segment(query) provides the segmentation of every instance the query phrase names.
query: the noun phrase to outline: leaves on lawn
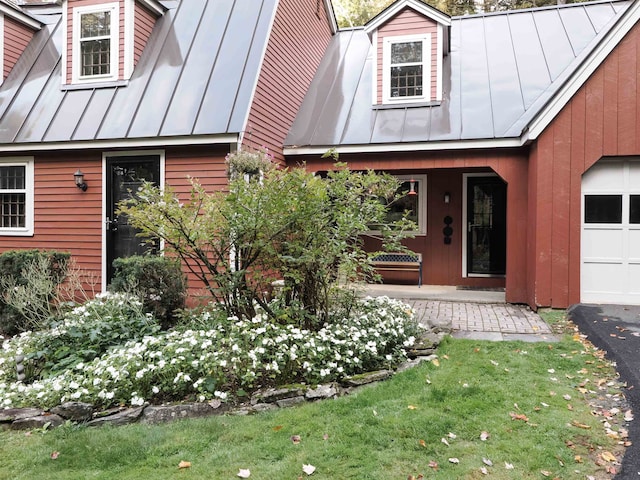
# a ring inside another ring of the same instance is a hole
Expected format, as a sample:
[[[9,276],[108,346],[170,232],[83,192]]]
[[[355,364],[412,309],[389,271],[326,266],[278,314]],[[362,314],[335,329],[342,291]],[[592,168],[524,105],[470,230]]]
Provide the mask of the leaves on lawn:
[[[509,414],[512,419],[513,420],[517,420],[527,422],[529,422],[529,418],[524,414],[518,414],[514,412],[510,412]]]
[[[178,469],[184,469],[189,468],[192,466],[191,462],[185,461],[180,461],[178,465]]]
[[[301,443],[301,439],[300,435],[292,435],[290,438],[293,444],[299,444]]]
[[[249,478],[251,474],[249,469],[240,469],[237,475],[237,477],[244,478]]]
[[[490,434],[488,432],[484,431],[482,431],[480,435],[480,440],[482,441],[486,441],[490,436]]]
[[[448,461],[453,464],[459,464],[460,462],[461,461],[457,458],[454,457],[450,458],[449,457]]]
[[[416,410],[417,408],[416,406],[412,405],[408,405],[407,409],[408,408],[410,410]]]
[[[303,466],[302,468],[303,472],[307,474],[308,476],[313,474],[316,470],[316,467],[310,464],[303,464]]]
[[[273,427],[273,431],[277,432],[281,430],[282,430],[283,426],[282,425],[278,425]]]
[[[419,445],[426,448],[427,444],[426,444],[425,440],[421,439],[419,441]]]
[[[514,468],[513,464],[506,462],[505,463],[505,469],[509,470],[513,470]]]
[[[54,451],[50,454],[50,458],[53,460],[57,459],[59,455],[59,453],[58,451]]]
[[[428,462],[428,467],[433,469],[434,470],[438,470],[439,467],[437,462],[436,462],[432,460]]]

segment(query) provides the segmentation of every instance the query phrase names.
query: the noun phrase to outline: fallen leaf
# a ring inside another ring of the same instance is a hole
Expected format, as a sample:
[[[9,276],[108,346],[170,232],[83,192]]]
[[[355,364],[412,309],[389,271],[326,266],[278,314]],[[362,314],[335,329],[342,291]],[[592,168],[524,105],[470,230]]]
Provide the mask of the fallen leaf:
[[[444,356],[443,354],[443,358],[445,359],[449,359],[449,356],[445,354]]]
[[[180,461],[178,467],[179,469],[183,469],[190,468],[191,466],[191,462],[185,461]]]
[[[633,414],[631,410],[628,410],[625,412],[624,419],[626,422],[630,422],[634,420],[634,418]]]
[[[278,426],[273,427],[273,431],[279,432],[278,431],[282,430],[283,426],[282,425],[278,425]]]
[[[564,396],[563,394],[563,398],[567,401],[570,401],[572,397],[570,395],[566,394]]]
[[[456,439],[457,437],[458,436],[451,432],[449,432],[448,435],[449,438],[452,439]]]
[[[482,441],[486,441],[490,436],[490,434],[488,432],[484,431],[482,431],[480,435],[481,442]]]
[[[306,475],[311,475],[315,472],[316,468],[316,467],[310,464],[304,464],[302,468],[304,473],[308,474]]]
[[[505,469],[510,470],[514,469],[514,468],[513,464],[506,462],[505,463]]]
[[[378,415],[377,411],[374,409],[373,411],[373,415],[376,416]]]
[[[325,433],[323,436],[323,440],[325,440],[325,441],[329,439],[329,435]]]
[[[573,426],[584,429],[591,429],[591,426],[581,423],[575,420],[570,423],[573,425]]]
[[[438,469],[438,463],[432,460],[428,463],[428,467],[433,469],[436,470]]]
[[[499,364],[499,363],[493,360],[491,360],[490,363],[495,366],[498,366]]]
[[[449,446],[450,446],[448,442],[445,438],[441,438],[441,442],[446,445]]]
[[[488,466],[493,466],[493,462],[489,459],[483,458],[483,463]]]
[[[435,366],[438,367],[440,364],[438,359],[433,359],[431,363]]]
[[[488,475],[488,471],[486,467],[481,467],[480,472],[484,475]]]
[[[526,422],[530,421],[529,420],[527,416],[523,414],[517,414],[513,412],[512,411],[509,415],[511,416],[512,420],[520,420]]]
[[[454,458],[449,458],[448,461],[453,464],[459,464],[460,462],[458,458],[452,457]]]
[[[410,410],[414,410],[418,408],[417,407],[413,405],[408,405],[408,407],[406,407]]]
[[[420,446],[425,447],[427,446],[425,440],[421,439],[419,441]]]
[[[544,477],[548,477],[551,476],[551,472],[544,470],[542,470],[541,473]]]
[[[290,437],[290,438],[293,444],[299,444],[301,441],[301,437],[298,435],[294,435]]]
[[[249,478],[251,474],[249,469],[240,469],[237,475],[237,477],[244,478]]]
[[[602,453],[601,456],[605,461],[610,462],[616,462],[617,460],[617,458],[610,452],[606,451]]]
[[[55,451],[50,454],[50,458],[53,460],[57,459],[59,455],[59,452],[57,451]]]

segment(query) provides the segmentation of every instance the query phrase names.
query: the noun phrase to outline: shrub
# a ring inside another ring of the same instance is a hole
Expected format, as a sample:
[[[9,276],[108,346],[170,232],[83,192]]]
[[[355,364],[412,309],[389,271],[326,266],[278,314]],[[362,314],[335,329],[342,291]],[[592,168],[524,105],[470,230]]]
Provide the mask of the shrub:
[[[67,274],[71,254],[65,252],[30,250],[15,250],[5,252],[0,255],[0,319],[0,333],[7,335],[13,335],[19,332],[41,327],[57,314],[55,302],[59,288]]]
[[[160,401],[191,399],[205,401],[215,398],[225,399],[227,395],[238,396],[263,386],[300,382],[311,384],[334,381],[346,376],[382,368],[392,368],[405,359],[405,348],[412,345],[419,330],[410,307],[399,301],[381,297],[359,300],[351,316],[324,326],[316,332],[271,322],[266,313],[261,311],[252,319],[227,318],[221,322],[217,311],[200,310],[193,323],[207,329],[166,332],[131,341],[122,346],[113,348],[101,357],[85,363],[80,363],[60,374],[27,384],[11,381],[9,375],[2,376],[2,370],[16,372],[10,360],[19,350],[15,344],[5,347],[0,359],[0,398],[4,406],[34,405],[48,407],[70,400],[77,400],[103,406],[118,404],[140,405],[149,400]]]
[[[141,303],[137,298],[127,294],[102,294],[67,313],[62,320],[52,325],[50,329],[34,332],[25,332],[4,342],[0,358],[0,382],[15,380],[16,356],[23,356],[27,382],[61,373],[81,362],[88,362],[104,354],[108,349],[145,336],[157,333],[160,329],[158,324],[150,314],[145,314]]]
[[[114,263],[115,270],[110,289],[115,292],[129,292],[140,295],[146,312],[152,313],[162,324],[166,328],[174,323],[176,310],[183,308],[186,295],[186,283],[179,260],[165,257],[148,255],[150,256],[134,256],[116,259]]]

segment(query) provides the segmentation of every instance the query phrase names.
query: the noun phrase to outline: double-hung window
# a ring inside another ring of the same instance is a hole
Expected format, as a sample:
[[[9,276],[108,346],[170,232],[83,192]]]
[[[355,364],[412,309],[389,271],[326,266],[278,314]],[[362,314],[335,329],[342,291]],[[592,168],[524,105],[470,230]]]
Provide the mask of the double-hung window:
[[[400,186],[396,192],[397,198],[388,204],[388,209],[386,219],[386,223],[392,223],[400,220],[404,218],[414,222],[418,229],[412,233],[416,235],[426,235],[427,231],[426,226],[426,201],[427,179],[426,175],[414,175],[412,176],[397,176]],[[371,225],[371,233],[375,234],[381,231],[375,225]]]
[[[74,19],[73,62],[72,69],[75,82],[112,81],[118,79],[119,53],[119,10],[117,2],[96,6],[78,7],[73,10]]]
[[[430,67],[431,53],[431,34],[418,35],[385,37],[383,45],[383,101],[388,102],[423,101],[430,98],[430,81],[431,71]]]
[[[33,235],[33,159],[0,159],[0,235]]]

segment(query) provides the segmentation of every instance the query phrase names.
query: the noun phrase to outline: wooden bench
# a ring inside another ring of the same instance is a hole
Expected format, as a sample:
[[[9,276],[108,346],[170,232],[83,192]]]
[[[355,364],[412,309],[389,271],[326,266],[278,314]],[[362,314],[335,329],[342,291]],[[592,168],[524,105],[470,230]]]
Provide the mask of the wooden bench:
[[[372,258],[371,264],[379,271],[414,271],[418,273],[418,287],[422,285],[422,253],[383,253]]]

